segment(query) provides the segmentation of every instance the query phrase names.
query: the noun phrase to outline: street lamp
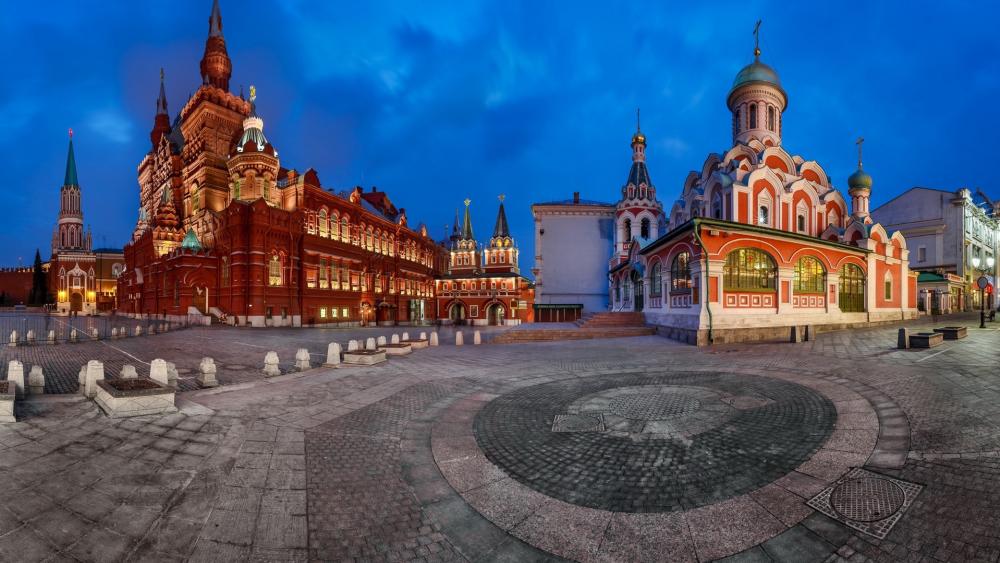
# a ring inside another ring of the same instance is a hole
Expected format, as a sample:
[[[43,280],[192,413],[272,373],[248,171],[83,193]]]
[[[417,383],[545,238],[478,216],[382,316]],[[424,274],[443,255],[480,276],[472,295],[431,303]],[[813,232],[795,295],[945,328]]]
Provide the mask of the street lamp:
[[[984,265],[979,257],[973,257],[972,262],[973,268],[980,272],[981,276],[977,279],[977,284],[981,292],[981,317],[980,328],[986,328],[985,323],[985,304],[986,298],[985,291],[990,283],[985,274],[992,271],[994,266],[995,262],[993,257],[987,257]],[[982,263],[985,267],[981,268]]]

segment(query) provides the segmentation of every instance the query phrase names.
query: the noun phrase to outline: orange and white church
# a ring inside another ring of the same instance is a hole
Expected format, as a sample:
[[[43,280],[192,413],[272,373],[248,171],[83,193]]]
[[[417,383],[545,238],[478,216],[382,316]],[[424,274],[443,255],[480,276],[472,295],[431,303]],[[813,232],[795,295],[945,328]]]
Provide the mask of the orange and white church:
[[[710,153],[699,170],[689,172],[680,195],[666,216],[645,164],[646,137],[640,130],[632,137],[633,165],[616,211],[615,243],[609,271],[609,308],[613,311],[639,311],[666,336],[695,344],[777,339],[823,330],[916,318],[916,273],[909,270],[907,243],[899,232],[890,233],[868,215],[872,179],[861,167],[861,138],[858,142],[859,168],[848,179],[850,206],[818,163],[789,152],[782,143],[783,114],[789,100],[776,72],[760,60],[760,48],[755,48],[754,61],[739,71],[726,99],[732,115],[732,147],[722,153]]]

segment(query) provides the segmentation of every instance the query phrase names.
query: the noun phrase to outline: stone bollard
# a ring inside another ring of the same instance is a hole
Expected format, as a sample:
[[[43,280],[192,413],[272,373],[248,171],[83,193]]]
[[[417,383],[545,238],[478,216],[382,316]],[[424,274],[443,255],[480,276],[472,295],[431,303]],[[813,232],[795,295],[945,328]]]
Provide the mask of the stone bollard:
[[[134,333],[135,336],[141,336],[143,332],[142,327],[139,325],[138,324],[135,328]]]
[[[377,350],[376,341],[374,338],[369,337],[366,341],[365,345],[365,349],[368,350]]]
[[[408,332],[403,332],[402,335],[401,340],[405,342],[410,340],[410,338]]]
[[[799,326],[791,326],[790,329],[790,342],[795,343],[800,343],[803,341],[802,336],[802,332]]]
[[[56,340],[56,337],[55,330],[49,330],[47,338],[48,344],[55,344]]]
[[[111,339],[117,339],[118,335],[117,328],[115,327],[114,326],[111,330],[110,335]]]
[[[11,347],[15,347],[17,346],[18,334],[16,330],[12,330],[11,334],[10,335],[9,344],[7,344]]]
[[[455,336],[455,344],[456,346],[460,346],[464,345],[464,336],[462,332],[463,331],[456,331]]]
[[[84,392],[86,379],[87,367],[86,365],[82,366],[78,375],[78,389],[81,394]]]
[[[347,351],[349,352],[353,352],[358,350],[359,346],[358,341],[356,340],[349,340],[347,347]]]
[[[393,344],[399,344],[400,340],[399,335],[395,334],[391,335],[390,343]]]
[[[341,346],[335,342],[331,342],[328,346],[327,357],[323,367],[337,367],[341,362]]]
[[[44,394],[45,379],[42,367],[38,365],[33,365],[28,376],[28,385],[30,394],[35,395],[40,395]]]
[[[421,332],[419,335],[419,340],[427,340],[427,337],[426,332]]]
[[[200,374],[197,379],[199,385],[203,388],[217,387],[219,384],[216,377],[217,370],[213,359],[209,357],[203,357],[199,365]]]
[[[90,331],[90,335],[92,339],[97,340],[99,340],[99,333],[97,328],[96,327],[92,327]]]
[[[263,372],[266,377],[269,377],[281,375],[279,367],[279,359],[277,353],[273,351],[269,351],[265,357],[265,362]]]
[[[14,388],[16,398],[23,398],[25,393],[25,381],[23,364],[17,360],[11,360],[8,365],[7,379]]]
[[[26,340],[28,344],[34,344],[36,340],[36,336],[34,330],[28,330],[26,334]]]
[[[899,328],[898,331],[897,344],[897,348],[902,349],[907,349],[910,347],[909,342],[909,332],[907,328]]]
[[[377,348],[383,348],[386,346],[387,342],[385,336],[379,336],[377,339]]]
[[[78,333],[76,329],[72,329],[70,333],[69,341],[74,343],[78,341]]]
[[[171,362],[166,362],[167,370],[167,385],[173,387],[177,387],[177,383],[179,376],[175,363]]]
[[[149,378],[163,385],[169,385],[168,367],[166,361],[162,359],[154,359],[150,365],[150,373]]]
[[[119,376],[123,379],[137,379],[138,375],[135,367],[129,364],[125,364],[122,369]]]
[[[92,360],[87,363],[87,370],[85,382],[85,388],[84,393],[87,398],[94,398],[97,393],[97,382],[105,379],[103,362]]]
[[[309,350],[305,348],[301,348],[297,350],[295,357],[295,366],[297,370],[301,371],[305,371],[311,369],[310,356]]]
[[[479,345],[482,343],[480,331],[476,330],[474,333],[474,337],[473,342],[474,345]]]
[[[429,345],[435,347],[439,345],[438,334],[437,332],[432,332],[430,335]]]

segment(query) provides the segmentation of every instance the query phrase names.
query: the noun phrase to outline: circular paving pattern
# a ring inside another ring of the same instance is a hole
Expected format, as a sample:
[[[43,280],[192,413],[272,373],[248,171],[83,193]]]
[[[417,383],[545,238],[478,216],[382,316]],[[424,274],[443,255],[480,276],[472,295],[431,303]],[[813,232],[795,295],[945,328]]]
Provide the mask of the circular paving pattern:
[[[846,481],[834,488],[830,495],[830,506],[845,518],[861,522],[872,522],[885,519],[894,514],[903,506],[905,499],[905,494],[902,488],[888,479],[876,478],[861,478]]]
[[[494,399],[477,414],[473,428],[477,443],[487,458],[517,481],[541,493],[580,506],[620,512],[660,512],[684,510],[719,502],[757,489],[780,478],[807,460],[831,434],[837,416],[833,403],[815,391],[791,382],[748,375],[692,373],[656,374],[642,373],[575,379],[522,388]],[[576,431],[553,423],[567,415],[601,416],[606,430]]]
[[[663,420],[681,416],[695,412],[701,408],[701,404],[698,399],[681,394],[657,393],[650,393],[639,395],[625,395],[617,397],[611,400],[608,409],[611,413],[628,419],[647,420]]]

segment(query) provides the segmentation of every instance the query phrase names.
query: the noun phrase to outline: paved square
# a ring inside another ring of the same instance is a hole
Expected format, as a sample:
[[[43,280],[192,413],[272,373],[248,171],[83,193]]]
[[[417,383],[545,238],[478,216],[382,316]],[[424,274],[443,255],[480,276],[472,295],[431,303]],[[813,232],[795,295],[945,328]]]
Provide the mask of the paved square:
[[[36,396],[17,405],[18,423],[0,425],[0,478],[7,485],[0,506],[0,561],[309,561],[527,561],[564,559],[586,561],[1000,561],[1000,374],[1000,330],[979,330],[971,316],[909,323],[914,328],[961,324],[971,327],[968,338],[927,350],[896,350],[896,327],[821,334],[814,342],[693,348],[657,337],[456,347],[449,331],[436,346],[372,367],[293,369],[295,349],[306,348],[320,367],[328,342],[403,332],[399,330],[255,330],[209,327],[114,341],[7,348],[2,355],[44,365],[55,381],[72,381],[85,359],[103,359],[112,378],[129,362],[143,375],[156,356],[176,363],[182,379],[176,414],[111,420],[77,394]],[[825,491],[828,506],[858,522],[879,522],[887,511],[899,518],[882,539],[843,524],[807,504]],[[201,356],[215,357],[222,387],[197,391],[194,379]],[[878,481],[859,481],[857,468],[924,487],[915,497]],[[278,351],[283,375],[266,379],[261,372],[265,352]]]

